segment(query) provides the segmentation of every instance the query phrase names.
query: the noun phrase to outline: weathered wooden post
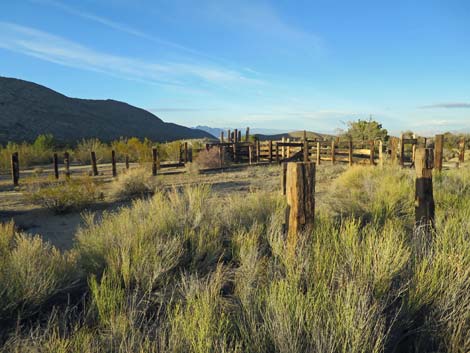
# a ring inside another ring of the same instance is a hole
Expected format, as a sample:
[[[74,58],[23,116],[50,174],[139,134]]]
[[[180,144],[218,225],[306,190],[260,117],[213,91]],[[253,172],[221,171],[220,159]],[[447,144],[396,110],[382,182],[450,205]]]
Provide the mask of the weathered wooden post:
[[[241,129],[240,131],[239,129],[238,134],[237,142],[241,142],[242,141],[241,134]]]
[[[287,146],[287,152],[286,150],[287,154],[287,156],[285,157],[290,158],[291,156],[291,151],[290,146]],[[290,143],[290,138],[287,138],[287,143]]]
[[[158,152],[156,147],[152,147],[152,175],[155,176],[157,175],[157,164]]]
[[[69,179],[71,175],[70,170],[70,159],[69,152],[64,152],[64,159],[65,171],[65,175],[66,179]]]
[[[320,142],[317,142],[316,147],[316,164],[319,165],[320,165],[321,161],[321,146]]]
[[[54,153],[53,156],[53,163],[54,175],[55,179],[59,179],[59,172],[58,161],[58,157],[57,153]]]
[[[404,134],[401,134],[400,141],[400,150],[399,163],[402,168],[404,165],[404,154],[405,150],[404,141]]]
[[[277,142],[276,141],[275,150],[275,154],[276,162],[278,163],[280,162],[279,153],[279,146]]]
[[[237,162],[238,160],[237,148],[237,144],[235,143],[232,144],[233,152],[233,158],[234,162]]]
[[[379,140],[379,166],[382,167],[383,167],[383,141],[381,140]]]
[[[300,162],[296,163],[292,162],[287,164],[286,181],[286,194],[288,209],[288,243],[291,248],[295,249],[299,232],[312,230],[314,222],[315,200],[315,163],[311,162]]]
[[[228,142],[232,142],[231,131],[232,130],[228,129],[227,134],[227,136]]]
[[[90,154],[91,159],[92,173],[93,176],[97,176],[98,174],[97,163],[96,159],[96,155],[94,151],[91,151]]]
[[[415,204],[415,217],[416,227],[424,227],[426,233],[427,233],[434,228],[435,210],[435,206],[433,196],[432,173],[434,159],[433,151],[432,149],[424,148],[416,148],[416,155],[415,165],[416,175]]]
[[[281,158],[284,159],[285,157],[285,148],[284,144],[286,139],[284,138],[286,137],[282,137],[281,142],[282,142],[281,151]]]
[[[219,145],[219,167],[222,168],[224,164],[224,147],[221,145]]]
[[[250,128],[248,127],[246,128],[245,141],[248,142],[249,142],[250,132]]]
[[[465,137],[462,137],[459,143],[459,163],[464,163],[465,159],[465,143],[466,145]]]
[[[116,159],[116,157],[115,150],[112,150],[111,153],[112,170],[112,175],[113,177],[117,177]]]
[[[249,165],[252,165],[253,148],[253,146],[251,144],[248,147],[248,153],[249,161]]]
[[[370,153],[370,165],[375,165],[375,143],[372,139],[369,143],[370,145],[370,149],[369,147]]]
[[[224,130],[220,131],[220,142],[223,143],[224,143],[224,131],[222,131]]]
[[[126,154],[125,159],[125,167],[127,171],[129,168],[129,156],[130,155]]]
[[[184,163],[188,163],[188,142],[184,142]]]
[[[268,145],[268,159],[269,163],[272,163],[272,151],[273,153],[272,144],[272,140],[269,140]]]
[[[288,163],[287,162],[283,162],[281,166],[281,193],[282,195],[286,195],[286,183],[287,167]]]
[[[334,138],[331,142],[331,163],[334,164],[335,164],[335,154],[336,144]]]
[[[240,142],[238,140],[238,130],[236,129],[234,129],[234,142],[236,143]]]
[[[259,138],[256,138],[256,162],[259,163],[260,161],[260,148],[261,150],[260,142]]]
[[[352,139],[349,139],[348,144],[348,160],[349,166],[352,166],[353,164],[353,143]]]
[[[434,161],[435,169],[440,172],[442,171],[443,154],[444,136],[445,135],[439,134],[435,136],[435,141],[434,146],[435,150]]]
[[[188,154],[188,161],[192,163],[193,159],[192,157],[193,155],[193,151],[192,146],[190,149],[189,147]]]
[[[308,141],[306,137],[306,132],[304,131],[303,148],[303,162],[309,162],[309,150]]]
[[[13,184],[14,186],[18,186],[19,184],[20,175],[19,168],[20,170],[19,163],[19,156],[18,152],[14,152],[11,156],[11,172]]]

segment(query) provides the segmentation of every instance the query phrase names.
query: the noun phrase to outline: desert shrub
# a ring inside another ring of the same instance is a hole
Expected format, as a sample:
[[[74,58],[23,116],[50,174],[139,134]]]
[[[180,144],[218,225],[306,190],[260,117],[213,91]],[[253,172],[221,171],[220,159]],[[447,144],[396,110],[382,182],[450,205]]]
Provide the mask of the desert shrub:
[[[96,138],[91,139],[84,139],[79,142],[73,152],[72,156],[74,160],[82,164],[91,164],[91,157],[90,153],[93,151],[95,152],[97,161],[99,163],[109,163],[111,160],[111,148]]]
[[[199,152],[193,160],[193,162],[189,164],[189,172],[196,173],[201,170],[205,169],[216,168],[228,165],[228,161],[229,159],[227,155],[225,156],[223,165],[221,163],[220,156],[220,152],[218,148],[210,148],[209,150],[205,149]]]
[[[25,194],[26,199],[31,202],[51,210],[56,213],[65,213],[74,210],[80,210],[90,205],[102,196],[97,186],[91,178],[85,177],[68,180],[64,182],[51,181],[44,183],[36,183],[30,184]]]
[[[28,315],[56,293],[71,285],[77,276],[74,259],[67,254],[61,254],[59,250],[47,243],[43,242],[39,236],[31,236],[15,231],[13,222],[0,225],[0,317],[4,320],[21,314]]]
[[[143,168],[129,169],[126,173],[120,174],[118,178],[113,182],[111,194],[114,198],[121,199],[129,199],[147,196],[153,194],[160,183],[160,179],[156,180],[152,177],[147,169]]]

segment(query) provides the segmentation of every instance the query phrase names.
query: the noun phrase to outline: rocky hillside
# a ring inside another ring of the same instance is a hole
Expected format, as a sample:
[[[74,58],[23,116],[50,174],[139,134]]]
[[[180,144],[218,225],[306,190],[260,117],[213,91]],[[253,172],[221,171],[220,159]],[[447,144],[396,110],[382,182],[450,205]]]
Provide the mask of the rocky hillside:
[[[154,141],[168,141],[181,139],[213,137],[207,132],[165,122],[148,111],[115,100],[90,100],[70,98],[43,86],[31,82],[10,78],[0,77],[0,144],[4,144],[9,141],[32,141],[40,134],[51,133],[58,141],[72,143],[83,138],[97,137],[105,142],[123,137],[131,137],[148,138]]]

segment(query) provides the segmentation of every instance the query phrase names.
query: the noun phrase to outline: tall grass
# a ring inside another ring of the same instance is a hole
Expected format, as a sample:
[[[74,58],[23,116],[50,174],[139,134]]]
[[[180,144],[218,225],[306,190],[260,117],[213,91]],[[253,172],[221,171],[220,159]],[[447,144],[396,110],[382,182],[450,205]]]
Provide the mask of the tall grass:
[[[313,231],[301,235],[295,248],[288,247],[282,229],[285,205],[280,195],[259,192],[244,196],[214,197],[207,186],[156,192],[151,199],[134,201],[132,206],[102,216],[99,221],[87,215],[86,223],[78,233],[72,254],[76,261],[66,273],[89,278],[85,304],[70,303],[66,309],[43,313],[37,321],[9,331],[3,350],[10,352],[60,351],[67,352],[437,352],[468,352],[470,348],[470,187],[469,170],[446,172],[435,178],[437,213],[436,231],[428,238],[413,229],[412,205],[414,196],[411,175],[402,169],[351,168],[337,179],[326,195],[329,201],[319,209]],[[59,285],[48,284],[40,302],[49,298]],[[50,271],[54,278],[62,278],[61,272]],[[57,261],[67,261],[51,250]],[[28,256],[43,256],[42,250]],[[48,259],[45,266],[47,272],[52,260]]]

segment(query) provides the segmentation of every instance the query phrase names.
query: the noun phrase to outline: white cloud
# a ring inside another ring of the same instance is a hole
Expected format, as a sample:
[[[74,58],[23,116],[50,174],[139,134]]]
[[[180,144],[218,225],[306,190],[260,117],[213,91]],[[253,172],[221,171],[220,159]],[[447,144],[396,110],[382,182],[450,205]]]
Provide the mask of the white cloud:
[[[238,71],[221,67],[173,62],[150,62],[136,58],[113,55],[97,51],[55,35],[28,27],[0,21],[0,48],[20,53],[58,64],[70,67],[100,72],[128,79],[157,84],[165,84],[183,86],[191,82],[221,85],[234,84],[260,83],[260,81],[250,78]]]

